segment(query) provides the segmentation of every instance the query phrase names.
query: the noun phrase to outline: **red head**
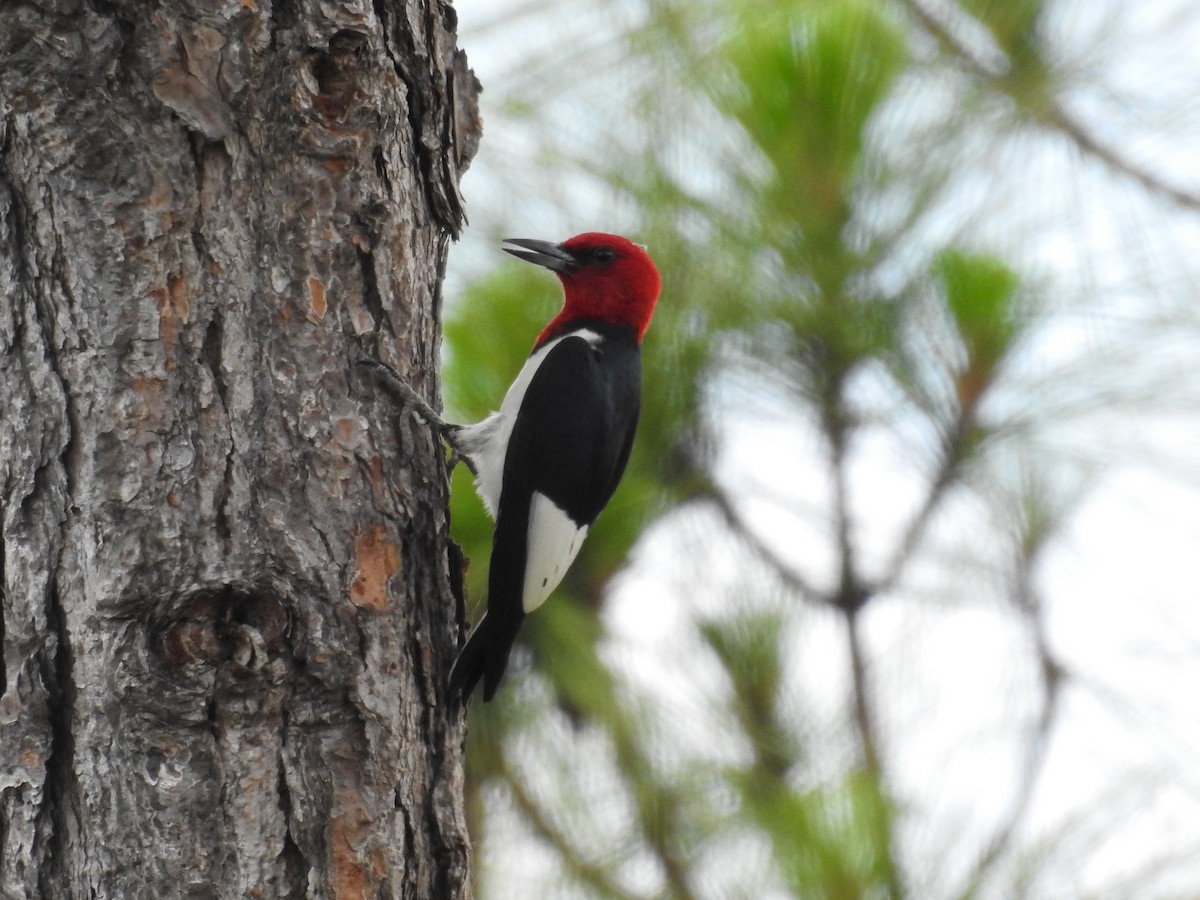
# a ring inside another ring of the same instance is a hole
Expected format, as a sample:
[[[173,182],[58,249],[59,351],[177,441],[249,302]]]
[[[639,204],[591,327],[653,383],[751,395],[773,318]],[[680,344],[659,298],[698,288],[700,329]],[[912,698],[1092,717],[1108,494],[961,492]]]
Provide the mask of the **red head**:
[[[519,239],[506,241],[522,249],[505,248],[508,253],[554,270],[563,285],[565,300],[563,308],[538,337],[537,346],[567,329],[577,320],[590,319],[631,327],[640,344],[649,325],[661,289],[661,278],[652,260],[643,248],[623,237],[602,233],[584,233],[557,245],[548,242]]]

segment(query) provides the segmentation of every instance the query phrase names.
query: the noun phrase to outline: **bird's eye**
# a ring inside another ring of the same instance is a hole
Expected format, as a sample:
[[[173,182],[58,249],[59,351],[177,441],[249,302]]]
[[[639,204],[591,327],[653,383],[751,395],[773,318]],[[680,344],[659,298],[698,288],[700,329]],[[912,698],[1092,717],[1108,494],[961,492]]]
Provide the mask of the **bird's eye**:
[[[616,257],[616,253],[612,248],[606,247],[602,247],[593,252],[593,259],[597,264],[606,265],[612,263]]]

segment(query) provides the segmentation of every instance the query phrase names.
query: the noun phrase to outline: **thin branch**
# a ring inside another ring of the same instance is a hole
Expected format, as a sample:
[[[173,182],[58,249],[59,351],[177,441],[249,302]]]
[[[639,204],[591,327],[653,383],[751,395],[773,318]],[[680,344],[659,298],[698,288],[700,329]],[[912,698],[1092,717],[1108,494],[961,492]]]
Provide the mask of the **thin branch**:
[[[636,896],[623,889],[612,880],[610,871],[606,867],[583,860],[577,853],[568,838],[546,818],[541,808],[526,789],[522,781],[511,768],[505,755],[500,753],[499,770],[510,789],[517,808],[536,833],[553,847],[572,876],[605,896],[623,900],[637,900]]]
[[[710,485],[701,496],[712,504],[724,519],[726,523],[756,556],[773,569],[785,584],[810,603],[828,605],[830,600],[826,593],[820,590],[768,545],[747,522],[728,495],[715,485]]]
[[[966,435],[974,425],[973,411],[964,410],[955,425],[954,432],[945,441],[943,453],[922,505],[905,528],[879,579],[872,587],[873,592],[884,592],[893,588],[902,576],[916,548],[925,535],[934,516],[958,474],[963,461]]]
[[[832,388],[823,416],[825,435],[829,442],[830,455],[829,466],[834,489],[834,510],[836,538],[840,563],[840,582],[835,604],[852,616],[869,600],[871,593],[864,588],[858,572],[856,551],[851,537],[853,516],[850,507],[846,461],[848,438],[848,429],[842,408],[842,387],[839,379],[838,385]]]
[[[688,882],[688,870],[685,862],[671,846],[671,839],[679,834],[679,806],[664,790],[662,784],[654,779],[654,769],[638,744],[639,735],[625,712],[619,712],[614,716],[599,720],[608,732],[618,759],[620,771],[628,782],[638,808],[642,834],[662,869],[671,900],[694,900],[695,896]]]
[[[970,900],[978,895],[999,860],[1011,845],[1016,831],[1031,807],[1041,775],[1045,767],[1049,742],[1061,708],[1061,696],[1066,672],[1054,657],[1049,647],[1041,600],[1032,582],[1032,558],[1026,557],[1018,574],[1018,604],[1030,615],[1040,667],[1044,699],[1041,713],[1026,746],[1025,758],[1011,807],[977,862],[966,886],[959,896],[964,900]]]
[[[866,655],[861,636],[858,612],[846,614],[847,642],[851,663],[853,698],[856,724],[859,732],[860,746],[863,756],[864,765],[878,776],[881,775],[881,762],[874,716],[871,710],[870,695],[870,687],[868,679]]]
[[[859,576],[855,547],[852,538],[853,518],[848,487],[847,454],[851,430],[844,409],[843,379],[835,377],[829,385],[822,407],[822,422],[829,449],[830,476],[834,486],[834,516],[840,560],[840,582],[834,602],[845,618],[848,648],[851,663],[855,720],[864,763],[881,798],[878,841],[881,851],[885,854],[884,865],[888,896],[895,900],[905,897],[896,854],[894,820],[879,744],[872,700],[866,653],[859,627],[861,613],[874,594]]]
[[[992,81],[1005,77],[1011,70],[1011,63],[1000,47],[994,47],[993,59],[988,59],[972,47],[952,30],[952,26],[943,20],[931,10],[927,8],[923,0],[901,0],[902,3],[920,23],[937,41],[940,46],[962,62],[974,73]],[[965,17],[965,12],[955,10]]]
[[[1200,194],[1167,182],[1158,175],[1122,155],[1114,148],[1104,143],[1064,107],[1056,97],[1045,110],[1034,111],[1035,120],[1067,137],[1080,151],[1098,160],[1114,171],[1136,182],[1145,189],[1189,210],[1200,212]],[[1001,62],[993,62],[972,48],[953,31],[952,27],[927,7],[923,0],[900,0],[903,4],[940,45],[993,88],[1017,101],[1019,107],[1024,107],[1008,82],[1012,69],[1012,61],[998,45],[994,49]]]
[[[695,900],[695,896],[688,882],[688,872],[685,862],[667,846],[665,840],[657,834],[657,830],[646,836],[663,870],[672,900]],[[672,831],[677,830],[677,822],[672,808]]]
[[[895,843],[895,821],[892,811],[880,750],[875,716],[872,710],[871,694],[865,650],[859,628],[861,607],[844,610],[847,639],[851,665],[855,719],[864,763],[882,799],[878,841],[885,855],[885,873],[888,895],[893,900],[899,900],[907,895],[900,874]]]
[[[1159,194],[1175,204],[1190,210],[1200,212],[1200,194],[1167,182],[1157,175],[1129,159],[1123,157],[1113,148],[1103,143],[1055,99],[1040,120],[1060,131],[1073,141],[1080,150],[1096,158],[1112,169],[1134,181],[1150,192]]]

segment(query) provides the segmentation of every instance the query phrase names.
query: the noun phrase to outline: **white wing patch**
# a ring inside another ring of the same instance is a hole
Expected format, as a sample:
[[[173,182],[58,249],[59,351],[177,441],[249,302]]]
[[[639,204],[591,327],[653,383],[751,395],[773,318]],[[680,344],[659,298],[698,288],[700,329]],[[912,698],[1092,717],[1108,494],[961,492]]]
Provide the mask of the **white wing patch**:
[[[560,583],[567,570],[576,557],[589,530],[589,526],[579,526],[561,509],[543,494],[535,492],[532,497],[529,521],[526,568],[522,599],[524,611],[530,613],[537,609]]]

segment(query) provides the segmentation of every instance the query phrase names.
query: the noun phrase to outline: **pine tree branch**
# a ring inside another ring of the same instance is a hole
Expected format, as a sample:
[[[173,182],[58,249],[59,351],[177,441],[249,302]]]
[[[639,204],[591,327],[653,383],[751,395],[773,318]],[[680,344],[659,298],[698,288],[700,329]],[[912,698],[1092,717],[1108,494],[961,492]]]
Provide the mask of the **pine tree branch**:
[[[613,882],[609,868],[585,861],[576,850],[567,836],[549,821],[541,807],[526,788],[523,781],[512,768],[505,754],[501,753],[498,765],[500,773],[511,790],[515,805],[535,833],[553,847],[573,878],[595,890],[603,896],[615,900],[638,900],[635,896]]]
[[[888,896],[893,900],[901,900],[906,894],[900,875],[896,846],[894,821],[878,737],[877,720],[873,707],[867,656],[860,629],[861,614],[876,592],[866,584],[859,571],[855,544],[852,539],[853,521],[849,489],[848,452],[852,431],[851,420],[847,413],[843,377],[834,377],[829,383],[822,407],[823,432],[828,444],[830,477],[834,486],[834,518],[840,565],[840,583],[833,601],[845,619],[847,647],[851,663],[855,723],[864,763],[881,798],[878,845],[883,854]]]
[[[728,526],[759,559],[773,570],[780,579],[806,601],[814,604],[829,605],[831,601],[827,594],[820,590],[768,545],[746,521],[741,512],[727,494],[714,485],[710,485],[702,496],[714,506]]]
[[[959,474],[965,454],[966,436],[975,425],[973,410],[964,410],[955,425],[953,433],[945,440],[943,452],[922,504],[904,529],[898,543],[880,577],[870,588],[876,593],[890,590],[898,583],[950,488]]]
[[[1009,56],[998,46],[993,47],[995,58],[990,58],[972,47],[956,33],[953,27],[928,8],[924,0],[901,0],[903,5],[942,48],[993,89],[1013,99],[1019,107],[1027,110],[1035,121],[1065,136],[1084,154],[1099,161],[1115,172],[1135,182],[1144,189],[1191,211],[1200,212],[1200,194],[1169,182],[1105,143],[1063,105],[1059,98],[1053,98],[1043,110],[1030,110],[1013,89],[1010,79],[1014,66]],[[960,9],[956,8],[956,14],[967,15]]]
[[[1008,812],[974,866],[966,886],[960,894],[961,900],[971,900],[979,895],[996,864],[1011,845],[1017,829],[1026,816],[1035,796],[1040,777],[1045,767],[1051,735],[1058,720],[1066,671],[1051,652],[1043,612],[1044,607],[1032,579],[1032,558],[1027,556],[1021,562],[1017,577],[1017,604],[1029,618],[1040,666],[1043,700],[1041,712],[1026,745],[1024,760],[1013,799]]]

